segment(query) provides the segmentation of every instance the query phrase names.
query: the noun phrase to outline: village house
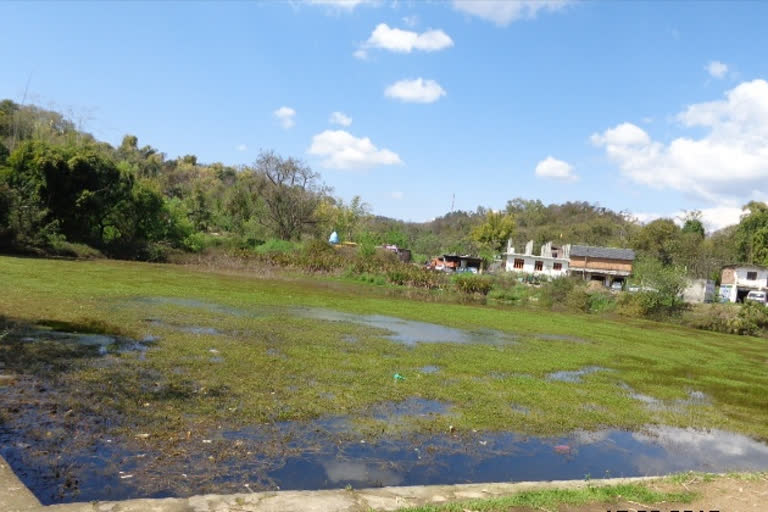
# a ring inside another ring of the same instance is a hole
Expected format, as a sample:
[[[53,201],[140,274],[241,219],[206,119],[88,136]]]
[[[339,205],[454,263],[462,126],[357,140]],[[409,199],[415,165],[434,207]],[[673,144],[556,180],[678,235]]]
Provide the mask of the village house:
[[[721,275],[721,281],[719,297],[722,302],[743,302],[748,293],[753,290],[760,291],[768,291],[768,268],[755,265],[730,265],[722,268]]]
[[[627,277],[631,275],[635,255],[633,250],[628,249],[608,248],[566,244],[561,247],[553,246],[551,242],[542,245],[539,254],[533,254],[533,241],[527,242],[524,252],[517,253],[509,240],[505,255],[506,259],[505,269],[509,271],[554,278],[567,275],[576,275],[591,281],[600,281],[605,286],[609,287],[617,283],[623,284]]]
[[[572,245],[569,250],[570,262],[570,275],[582,276],[585,280],[602,282],[604,286],[612,288],[615,282],[623,285],[627,278],[631,275],[635,256],[634,250],[629,249],[597,247],[581,245]]]
[[[553,278],[567,275],[569,267],[569,262],[567,250],[568,246],[561,248],[557,247],[553,247],[551,242],[542,245],[538,255],[533,255],[533,240],[529,241],[526,245],[523,253],[517,253],[509,240],[505,255],[506,257],[506,265],[505,267],[507,271],[524,273],[532,275],[542,275]]]

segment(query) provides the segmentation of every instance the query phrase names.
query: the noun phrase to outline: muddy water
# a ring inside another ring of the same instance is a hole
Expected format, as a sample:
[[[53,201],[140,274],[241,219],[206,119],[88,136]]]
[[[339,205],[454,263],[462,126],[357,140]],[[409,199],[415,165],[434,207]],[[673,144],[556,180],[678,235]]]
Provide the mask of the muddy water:
[[[87,422],[81,427],[96,429],[92,432],[80,430],[83,444],[63,444],[67,448],[55,453],[45,453],[45,444],[27,438],[23,429],[0,427],[0,450],[22,479],[44,503],[190,495],[210,492],[227,493],[274,489],[334,489],[351,485],[357,488],[390,485],[417,485],[499,481],[578,479],[590,477],[651,475],[689,470],[715,471],[768,469],[768,446],[738,434],[715,430],[703,431],[651,425],[637,432],[616,431],[577,432],[561,437],[527,437],[512,433],[463,432],[426,435],[399,435],[372,438],[358,433],[351,418],[331,417],[311,422],[292,422],[255,426],[239,430],[216,430],[205,439],[192,439],[175,448],[177,455],[165,454],[135,440],[114,438]],[[413,415],[451,414],[448,404],[413,398],[400,403],[381,404],[370,411],[372,417],[383,422],[395,422]],[[26,420],[34,421],[35,411],[29,410]],[[56,430],[49,422],[42,427]]]

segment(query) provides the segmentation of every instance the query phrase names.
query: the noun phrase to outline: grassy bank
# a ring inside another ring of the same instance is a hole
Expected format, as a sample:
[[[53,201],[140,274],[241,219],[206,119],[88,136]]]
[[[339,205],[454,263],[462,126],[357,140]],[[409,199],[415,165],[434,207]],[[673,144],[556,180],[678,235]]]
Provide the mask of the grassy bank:
[[[88,404],[74,398],[69,406],[116,410],[131,419],[130,428],[159,436],[172,432],[202,432],[215,426],[316,418],[332,413],[358,416],[361,428],[371,433],[394,430],[445,431],[451,424],[458,430],[507,430],[533,434],[561,434],[575,429],[632,428],[651,423],[733,430],[768,440],[768,412],[764,406],[768,385],[765,339],[709,333],[660,323],[606,319],[585,315],[421,302],[385,296],[365,285],[307,278],[260,279],[251,276],[192,271],[184,267],[108,261],[76,262],[1,257],[0,315],[17,331],[22,324],[67,322],[76,330],[97,330],[139,339],[150,334],[159,338],[143,360],[134,353],[115,354],[122,364],[106,366],[60,354],[35,354],[43,363],[36,368],[58,368],[57,378],[89,393]],[[352,313],[387,315],[465,329],[493,329],[516,335],[516,343],[489,345],[426,343],[407,346],[385,338],[386,331],[352,323],[323,321],[294,315],[291,307],[320,307]],[[393,423],[364,415],[370,406],[383,401],[402,401],[410,396],[449,403],[449,414],[417,417]],[[591,366],[606,369],[583,376],[577,384],[547,379],[552,372],[575,370]],[[656,408],[631,396],[628,388],[655,400]],[[52,367],[45,358],[64,358],[67,364]],[[24,360],[15,358],[15,370],[24,372]],[[694,404],[689,400],[691,393],[706,397]],[[423,372],[424,366],[437,366],[436,373]],[[192,299],[200,303],[172,301],[167,298]],[[13,335],[3,340],[6,349]],[[392,379],[396,372],[406,379]]]

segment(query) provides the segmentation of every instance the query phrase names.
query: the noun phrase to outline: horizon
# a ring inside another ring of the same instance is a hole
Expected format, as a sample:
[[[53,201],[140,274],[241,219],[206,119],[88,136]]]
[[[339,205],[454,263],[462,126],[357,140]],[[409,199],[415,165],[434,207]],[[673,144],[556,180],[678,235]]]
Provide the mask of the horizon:
[[[421,223],[448,214],[455,194],[455,210],[503,209],[507,200],[522,196],[553,205],[575,200],[631,213],[643,223],[658,217],[678,218],[685,210],[700,210],[709,232],[737,222],[746,202],[768,199],[768,114],[768,68],[759,51],[768,41],[760,22],[768,5],[745,2],[687,2],[612,4],[596,2],[437,3],[323,2],[147,4],[41,3],[0,5],[0,15],[9,22],[0,41],[17,49],[0,72],[0,97],[74,114],[76,125],[116,147],[127,133],[173,158],[193,153],[202,161],[238,166],[251,163],[262,148],[307,161],[345,201],[359,194],[376,215]]]

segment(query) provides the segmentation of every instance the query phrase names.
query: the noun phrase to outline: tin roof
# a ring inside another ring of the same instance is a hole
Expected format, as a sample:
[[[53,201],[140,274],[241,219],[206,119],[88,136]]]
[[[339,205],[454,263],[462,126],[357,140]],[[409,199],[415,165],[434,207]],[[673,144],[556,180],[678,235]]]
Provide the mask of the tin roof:
[[[583,257],[602,258],[606,259],[623,260],[633,261],[635,259],[635,255],[634,251],[630,249],[597,247],[581,245],[572,245],[570,252],[570,256]]]

